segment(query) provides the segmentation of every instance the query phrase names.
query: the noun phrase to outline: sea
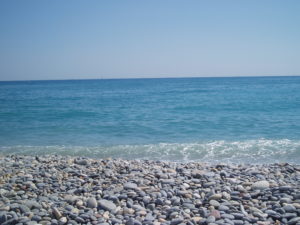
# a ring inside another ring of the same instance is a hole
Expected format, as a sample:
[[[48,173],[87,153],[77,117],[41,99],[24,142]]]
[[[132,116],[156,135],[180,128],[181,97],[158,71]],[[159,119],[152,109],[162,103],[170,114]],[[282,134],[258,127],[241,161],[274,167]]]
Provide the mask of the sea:
[[[108,79],[84,80],[15,81],[0,82],[0,155],[16,154],[29,155],[47,155],[52,154],[99,158],[120,158],[125,159],[185,162],[267,164],[272,163],[287,163],[300,164],[300,77],[296,76],[291,77],[283,76],[278,77],[174,78],[146,79]]]

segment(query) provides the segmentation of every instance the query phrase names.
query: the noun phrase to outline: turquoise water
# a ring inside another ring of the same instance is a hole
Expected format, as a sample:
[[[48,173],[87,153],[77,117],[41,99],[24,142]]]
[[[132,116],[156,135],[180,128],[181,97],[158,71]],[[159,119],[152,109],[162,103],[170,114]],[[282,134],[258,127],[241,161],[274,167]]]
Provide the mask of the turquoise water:
[[[188,161],[192,160],[208,162],[248,162],[252,163],[277,162],[300,163],[300,77],[245,77],[243,78],[201,78],[90,80],[44,81],[0,82],[0,153],[5,154],[12,153],[35,154],[60,154],[90,156],[99,158],[108,157],[119,157],[129,159],[145,159],[181,161]]]

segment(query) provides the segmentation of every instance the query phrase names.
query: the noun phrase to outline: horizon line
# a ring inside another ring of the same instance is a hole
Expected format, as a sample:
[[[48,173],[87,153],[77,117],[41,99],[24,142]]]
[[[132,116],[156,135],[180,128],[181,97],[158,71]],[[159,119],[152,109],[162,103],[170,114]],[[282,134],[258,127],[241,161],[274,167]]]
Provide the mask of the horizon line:
[[[60,79],[39,79],[17,80],[0,80],[0,82],[22,82],[41,81],[61,81],[90,80],[116,80],[145,79],[182,79],[201,78],[246,78],[265,77],[299,77],[300,75],[251,75],[239,76],[235,75],[229,76],[231,75],[227,75],[223,76],[191,76],[183,77],[185,76],[171,77],[173,76],[167,77],[169,76],[161,77],[118,77],[106,78],[102,77],[98,78],[80,78]]]

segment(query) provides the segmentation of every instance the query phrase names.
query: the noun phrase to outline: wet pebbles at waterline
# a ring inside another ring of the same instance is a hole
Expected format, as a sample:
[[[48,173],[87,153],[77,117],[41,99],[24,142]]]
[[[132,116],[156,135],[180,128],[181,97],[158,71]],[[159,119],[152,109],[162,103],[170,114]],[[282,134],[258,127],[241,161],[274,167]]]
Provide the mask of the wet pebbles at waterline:
[[[196,224],[212,225],[219,224],[229,224],[233,225],[254,224],[262,225],[275,224],[300,225],[300,166],[287,164],[249,165],[190,163],[183,163],[137,160],[75,158],[66,156],[0,156],[0,224],[6,225],[11,224],[23,225],[40,224],[100,224],[104,225],[115,224],[135,225],[148,224],[159,225],[168,224],[172,225],[185,224],[191,225]]]

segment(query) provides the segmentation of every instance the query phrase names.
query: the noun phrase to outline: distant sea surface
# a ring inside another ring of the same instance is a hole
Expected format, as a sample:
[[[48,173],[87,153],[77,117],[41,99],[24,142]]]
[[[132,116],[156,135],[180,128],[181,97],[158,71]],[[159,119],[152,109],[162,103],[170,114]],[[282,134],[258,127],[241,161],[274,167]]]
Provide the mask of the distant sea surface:
[[[195,161],[205,162],[260,163],[272,163],[279,162],[300,163],[300,77],[236,77],[232,78],[189,78],[167,79],[137,79],[38,81],[0,82],[0,154],[53,154],[83,156],[99,158],[110,158],[167,160],[180,162]]]

